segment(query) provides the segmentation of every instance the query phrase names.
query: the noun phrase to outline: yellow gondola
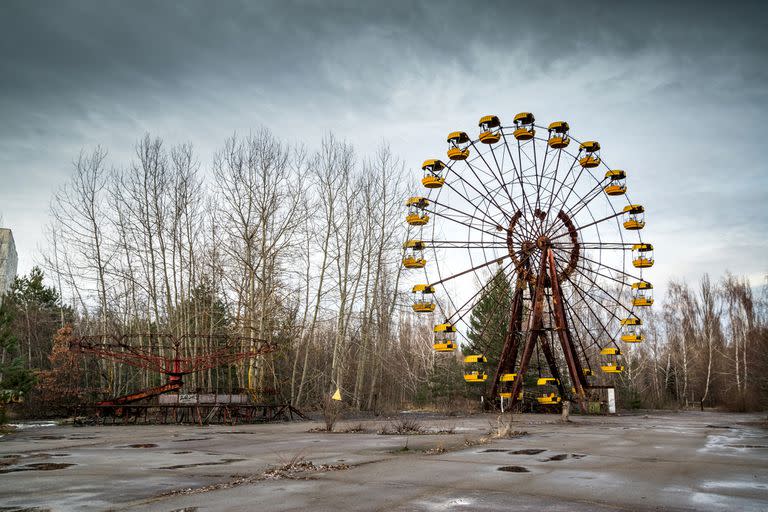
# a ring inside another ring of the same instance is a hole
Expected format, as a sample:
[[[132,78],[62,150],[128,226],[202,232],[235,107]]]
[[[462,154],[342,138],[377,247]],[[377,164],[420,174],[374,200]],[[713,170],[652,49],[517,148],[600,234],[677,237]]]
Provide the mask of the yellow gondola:
[[[412,291],[414,298],[412,305],[413,311],[419,313],[428,313],[432,312],[437,308],[431,297],[436,292],[433,286],[425,284],[417,284],[413,286]]]
[[[552,392],[542,396],[537,397],[538,403],[544,405],[553,405],[561,403],[562,398],[556,394],[558,393]]]
[[[442,161],[437,159],[428,159],[423,162],[422,169],[424,171],[424,175],[422,179],[422,184],[427,188],[441,188],[446,179],[441,175],[442,170],[446,167]]]
[[[585,141],[580,146],[580,154],[582,151],[586,154],[578,161],[583,168],[593,168],[598,166],[601,161],[599,156],[600,144],[596,141]]]
[[[471,371],[464,373],[464,380],[467,382],[485,382],[487,379],[487,373],[480,371]]]
[[[632,284],[632,302],[633,306],[645,307],[653,305],[653,287],[651,283],[644,281],[640,281]]]
[[[449,143],[449,148],[447,154],[450,160],[464,160],[468,158],[470,153],[468,146],[471,141],[467,134],[462,131],[456,131],[450,133],[447,138],[447,142]]]
[[[621,340],[627,343],[639,343],[643,341],[644,337],[641,326],[642,326],[642,321],[636,317],[628,317],[628,318],[621,320],[622,329],[621,334]]]
[[[483,364],[487,362],[487,358],[482,354],[475,354],[471,355],[464,356],[464,363],[468,365],[468,366],[464,373],[464,381],[473,383],[480,382],[484,382],[487,380],[488,376],[484,369]]]
[[[517,373],[502,373],[500,377],[500,382],[513,382],[517,377]]]
[[[602,349],[600,353],[604,362],[601,363],[601,370],[606,373],[623,373],[624,367],[620,365],[617,358],[621,355],[621,351],[617,348],[613,347],[607,347]]]
[[[556,392],[552,391],[549,392],[537,397],[538,403],[544,405],[550,405],[559,403],[563,400]],[[559,381],[552,377],[542,377],[537,380],[537,386],[544,387],[548,387],[559,386]]]
[[[420,240],[408,240],[403,245],[405,252],[402,262],[405,268],[410,269],[424,268],[427,262],[423,257],[423,251],[425,247],[424,243]]]
[[[428,199],[421,197],[410,197],[405,203],[408,208],[408,212],[406,216],[406,221],[409,225],[420,226],[427,224],[429,220],[429,215],[424,210],[429,204]]]
[[[549,134],[547,144],[554,149],[561,149],[566,147],[570,144],[570,139],[568,136],[569,126],[567,122],[563,121],[556,121],[549,124],[548,129]]]
[[[610,196],[616,196],[625,194],[627,190],[626,183],[626,173],[622,170],[610,170],[606,172],[605,178],[611,179],[609,183],[604,189],[605,193]]]
[[[492,144],[498,142],[501,137],[501,123],[498,117],[494,115],[485,115],[479,121],[479,126],[481,130],[479,137],[480,142],[487,144]]]
[[[625,213],[625,220],[623,224],[624,228],[628,230],[640,230],[645,226],[644,215],[644,206],[637,204],[626,205],[623,210]]]
[[[589,368],[584,368],[583,367],[582,372],[585,377],[590,377],[594,375],[593,371]]]
[[[534,123],[535,119],[532,113],[528,112],[520,112],[514,118],[514,124],[516,129],[514,130],[513,135],[517,140],[524,141],[532,139],[535,135]]]
[[[633,245],[632,249],[633,255],[633,266],[637,268],[645,268],[652,267],[654,263],[653,250],[653,246],[650,244],[642,243]]]
[[[443,323],[435,326],[433,330],[434,332],[433,350],[440,352],[451,352],[456,350],[456,345],[455,341],[457,332],[455,326],[449,323]]]

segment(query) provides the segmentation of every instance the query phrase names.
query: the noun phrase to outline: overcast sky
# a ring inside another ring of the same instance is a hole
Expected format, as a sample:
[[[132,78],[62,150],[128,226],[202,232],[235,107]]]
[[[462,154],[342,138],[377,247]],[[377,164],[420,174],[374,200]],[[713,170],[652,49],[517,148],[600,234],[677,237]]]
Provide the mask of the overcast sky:
[[[78,152],[102,143],[109,151],[112,165],[126,165],[136,140],[147,132],[173,143],[193,142],[204,165],[226,136],[265,125],[281,136],[314,147],[329,130],[351,142],[365,155],[385,140],[419,180],[422,159],[444,154],[446,133],[459,128],[475,134],[479,116],[493,112],[509,123],[518,111],[533,111],[539,123],[567,119],[577,139],[599,139],[608,165],[627,170],[632,199],[646,205],[648,225],[643,236],[656,247],[655,283],[677,276],[693,281],[706,271],[718,278],[728,269],[760,283],[768,268],[768,166],[765,155],[768,106],[768,10],[763,2],[478,2],[210,2],[38,1],[0,0],[0,212],[4,226],[14,230],[22,274],[39,260],[50,195],[69,175]]]

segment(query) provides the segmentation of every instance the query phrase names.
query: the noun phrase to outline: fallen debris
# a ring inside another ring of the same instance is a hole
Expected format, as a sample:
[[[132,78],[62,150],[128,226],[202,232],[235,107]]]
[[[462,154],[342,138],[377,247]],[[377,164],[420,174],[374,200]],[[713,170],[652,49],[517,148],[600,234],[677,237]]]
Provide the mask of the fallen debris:
[[[231,480],[196,488],[188,488],[175,490],[160,494],[160,496],[170,496],[187,495],[204,493],[221,489],[226,489],[267,480],[292,479],[299,480],[308,478],[308,474],[313,473],[345,470],[350,468],[350,465],[342,463],[336,464],[315,464],[311,461],[301,460],[267,470],[263,473],[255,475],[241,475],[239,474],[231,475]]]

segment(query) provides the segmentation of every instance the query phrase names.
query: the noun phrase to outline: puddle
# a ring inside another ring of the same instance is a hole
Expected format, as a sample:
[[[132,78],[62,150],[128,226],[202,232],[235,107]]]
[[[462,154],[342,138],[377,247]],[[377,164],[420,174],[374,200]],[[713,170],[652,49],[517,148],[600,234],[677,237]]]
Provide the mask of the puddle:
[[[157,468],[160,469],[171,470],[178,469],[182,469],[195,467],[206,466],[224,465],[232,463],[247,460],[240,458],[234,458],[230,459],[223,459],[222,461],[187,464],[176,465]]]
[[[24,430],[37,428],[54,427],[58,425],[55,422],[44,421],[40,422],[35,422],[13,423],[9,424],[9,426],[14,428],[17,430]]]
[[[708,434],[705,446],[699,449],[700,452],[715,452],[720,454],[741,456],[748,453],[747,450],[754,449],[764,449],[768,448],[768,444],[764,444],[767,438],[764,431],[751,429],[731,428],[717,434]]]
[[[519,450],[507,452],[510,454],[519,455],[536,455],[546,451],[545,449],[523,449]]]
[[[34,463],[22,466],[18,466],[13,468],[4,469],[0,470],[0,474],[10,473],[14,472],[31,471],[46,471],[63,469],[75,465],[71,463]]]
[[[743,480],[739,481],[733,480],[735,481],[706,481],[701,484],[701,487],[705,489],[717,489],[740,490],[764,490],[768,489],[768,484],[763,483],[756,481],[745,481]]]
[[[51,509],[47,508],[31,507],[4,507],[0,506],[0,512],[51,512]]]
[[[530,472],[527,468],[520,466],[503,466],[498,468],[499,471],[510,472],[521,473],[525,473]]]

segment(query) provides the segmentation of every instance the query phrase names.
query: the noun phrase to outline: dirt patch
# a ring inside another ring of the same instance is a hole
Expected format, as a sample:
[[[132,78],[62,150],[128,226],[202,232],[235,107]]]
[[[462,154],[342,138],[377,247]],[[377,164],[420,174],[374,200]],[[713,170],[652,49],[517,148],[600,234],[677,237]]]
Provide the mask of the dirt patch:
[[[158,446],[157,444],[151,443],[137,443],[139,444],[134,444],[128,445],[128,447],[133,448],[153,448]]]
[[[289,479],[308,479],[311,473],[345,470],[351,467],[347,464],[321,464],[317,465],[310,461],[301,460],[268,470],[261,474],[255,475],[231,475],[231,480],[227,482],[219,483],[197,488],[190,488],[172,491],[159,495],[162,496],[170,496],[196,494],[235,487],[242,485],[254,483],[266,480]]]
[[[560,461],[564,460],[568,458],[568,454],[558,454],[553,456],[552,456],[547,459],[544,460],[546,461]]]
[[[158,469],[170,470],[190,468],[192,467],[209,466],[224,465],[245,460],[241,458],[228,458],[220,461],[212,462],[208,462],[176,465],[157,468]]]
[[[63,436],[47,435],[42,436],[33,437],[30,439],[39,440],[61,440],[66,438]]]
[[[705,426],[705,428],[724,429],[729,429],[733,427],[726,425],[713,425],[709,424]]]
[[[506,450],[504,449],[485,449],[487,450],[483,450],[479,453],[495,453],[506,452]]]
[[[63,469],[75,465],[71,463],[35,463],[22,466],[13,467],[5,469],[0,470],[0,474],[28,471],[46,471]]]
[[[175,452],[171,452],[174,454],[179,455],[184,454],[188,454],[193,453],[190,451],[179,451]]]
[[[172,440],[172,442],[180,442],[199,441],[209,440],[212,438],[208,437],[201,437],[197,438],[190,438],[186,439]]]
[[[526,473],[530,472],[527,468],[520,466],[503,466],[498,468],[499,471],[509,472],[520,473]]]
[[[522,449],[520,450],[512,451],[508,452],[509,454],[518,455],[536,455],[542,453],[546,451],[545,449]]]
[[[47,508],[31,507],[0,507],[0,512],[51,512],[51,509]]]

